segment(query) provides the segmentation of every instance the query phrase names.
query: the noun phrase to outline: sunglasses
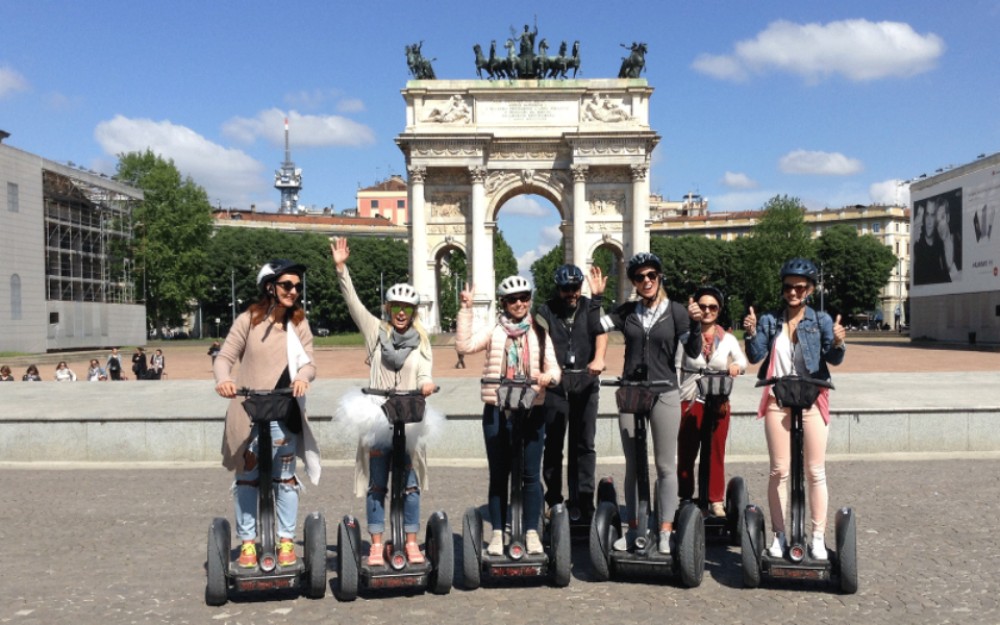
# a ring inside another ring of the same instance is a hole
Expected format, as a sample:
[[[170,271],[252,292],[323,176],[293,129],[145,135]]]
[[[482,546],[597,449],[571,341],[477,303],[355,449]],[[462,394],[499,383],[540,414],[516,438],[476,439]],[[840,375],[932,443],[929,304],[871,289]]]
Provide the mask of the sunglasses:
[[[404,313],[408,316],[412,316],[415,308],[411,305],[406,305],[394,304],[390,306],[390,311],[392,315],[396,315],[400,313]]]
[[[719,306],[715,304],[699,304],[698,305],[700,309],[704,312],[719,312]]]
[[[570,284],[572,285],[562,285],[558,287],[561,292],[568,293],[576,292],[581,290],[581,285],[576,285]]]
[[[804,293],[808,288],[809,284],[793,284],[783,283],[782,288],[783,288],[783,292],[788,293],[794,291],[797,293]]]
[[[525,293],[509,296],[504,299],[505,303],[510,304],[517,302],[524,303],[528,303],[531,299],[531,293]]]
[[[658,272],[654,271],[650,271],[642,273],[637,273],[631,280],[636,283],[641,283],[646,281],[655,282],[659,277]]]
[[[302,282],[294,282],[286,280],[281,282],[276,282],[277,285],[282,287],[284,290],[289,292],[294,290],[300,292],[302,291],[303,287]]]

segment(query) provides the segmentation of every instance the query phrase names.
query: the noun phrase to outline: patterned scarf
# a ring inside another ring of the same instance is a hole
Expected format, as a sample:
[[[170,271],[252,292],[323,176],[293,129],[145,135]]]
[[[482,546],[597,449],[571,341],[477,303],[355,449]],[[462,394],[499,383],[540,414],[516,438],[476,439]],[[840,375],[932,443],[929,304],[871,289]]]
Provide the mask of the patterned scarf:
[[[527,332],[531,328],[532,318],[530,314],[526,315],[520,322],[516,322],[503,312],[499,317],[498,322],[504,330],[509,338],[506,348],[506,377],[510,378],[522,370],[529,359],[528,351]]]

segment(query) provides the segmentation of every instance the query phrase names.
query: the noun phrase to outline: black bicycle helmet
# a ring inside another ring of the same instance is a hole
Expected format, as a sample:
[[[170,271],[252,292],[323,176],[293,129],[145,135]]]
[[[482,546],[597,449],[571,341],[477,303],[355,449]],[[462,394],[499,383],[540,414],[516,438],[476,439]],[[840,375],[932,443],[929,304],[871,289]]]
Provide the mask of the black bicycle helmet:
[[[556,270],[554,278],[556,285],[560,287],[566,287],[583,285],[584,275],[580,268],[572,264],[566,264],[561,266]]]
[[[297,275],[301,279],[306,271],[306,266],[286,259],[274,259],[263,265],[257,276],[257,282],[258,288],[265,292],[267,285],[276,281],[279,276],[290,273]]]
[[[782,281],[789,276],[797,276],[806,278],[814,285],[818,282],[818,270],[815,264],[810,260],[803,258],[792,258],[783,265],[780,272],[780,277]]]
[[[641,267],[649,266],[655,269],[657,273],[662,273],[662,264],[659,258],[654,254],[646,252],[641,252],[634,255],[627,263],[626,272],[627,276],[630,280],[634,280],[635,275]]]
[[[695,302],[698,302],[703,295],[709,295],[716,300],[721,310],[724,306],[725,302],[725,298],[723,292],[715,286],[709,285],[703,285],[696,290],[694,296]]]

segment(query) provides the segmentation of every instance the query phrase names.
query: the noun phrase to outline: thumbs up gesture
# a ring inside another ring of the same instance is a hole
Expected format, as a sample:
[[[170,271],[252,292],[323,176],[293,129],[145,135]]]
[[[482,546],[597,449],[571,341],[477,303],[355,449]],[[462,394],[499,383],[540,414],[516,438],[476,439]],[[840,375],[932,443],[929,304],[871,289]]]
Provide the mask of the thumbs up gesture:
[[[834,341],[834,347],[839,347],[844,344],[846,336],[845,328],[841,324],[842,317],[839,313],[835,318],[833,327]]]
[[[694,300],[693,297],[689,297],[688,308],[689,317],[695,321],[701,321],[703,317],[703,313],[698,305]]]
[[[743,327],[745,331],[748,335],[754,335],[756,332],[757,318],[754,311],[753,307],[749,307],[749,312],[745,317],[743,321]]]

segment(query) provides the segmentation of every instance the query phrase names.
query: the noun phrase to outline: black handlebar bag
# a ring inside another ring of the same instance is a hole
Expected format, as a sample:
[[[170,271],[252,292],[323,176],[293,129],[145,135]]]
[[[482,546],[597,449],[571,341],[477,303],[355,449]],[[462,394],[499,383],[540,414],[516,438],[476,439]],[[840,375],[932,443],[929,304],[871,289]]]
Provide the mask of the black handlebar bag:
[[[805,410],[811,407],[815,402],[820,392],[820,387],[804,379],[796,379],[778,379],[773,386],[773,391],[778,405],[784,408],[800,409]]]
[[[297,411],[297,400],[291,394],[250,394],[243,403],[243,407],[253,422],[287,421],[293,413],[293,409]]]
[[[514,411],[518,410],[527,411],[531,409],[538,393],[529,386],[518,386],[500,385],[497,390],[498,405],[501,409],[509,411]]]
[[[566,394],[578,394],[589,390],[596,382],[597,378],[587,373],[562,371],[561,386]]]
[[[704,397],[721,397],[728,398],[732,390],[733,380],[732,376],[722,376],[712,375],[710,376],[702,376],[696,382],[699,396]]]
[[[649,414],[657,399],[658,394],[650,388],[646,386],[623,386],[618,388],[615,394],[619,412],[630,414]]]
[[[395,395],[388,398],[382,406],[382,410],[390,423],[417,423],[422,421],[424,414],[426,401],[424,395]]]

